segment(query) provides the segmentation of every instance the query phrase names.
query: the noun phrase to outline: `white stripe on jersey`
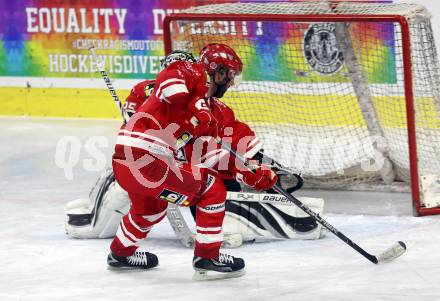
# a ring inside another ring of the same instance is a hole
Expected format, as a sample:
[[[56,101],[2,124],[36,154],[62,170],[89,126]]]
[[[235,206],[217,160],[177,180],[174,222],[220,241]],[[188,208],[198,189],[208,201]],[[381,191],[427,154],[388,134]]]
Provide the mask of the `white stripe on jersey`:
[[[222,227],[205,227],[207,228],[198,226],[196,227],[198,231],[216,232],[221,231],[222,229]]]
[[[151,228],[152,227],[142,228],[138,225],[135,222],[132,218],[131,213],[129,213],[128,216],[130,222],[132,226],[138,230],[139,231],[144,233],[148,232]]]
[[[185,81],[182,79],[176,78],[173,78],[166,80],[160,84],[156,92],[156,97],[161,98],[159,97],[161,93],[162,87],[170,83],[174,82],[179,83],[183,83],[184,85]]]
[[[171,78],[167,80],[166,80],[159,85],[159,89],[160,88],[169,83],[174,82],[179,82],[184,83],[186,82],[182,79],[176,78]]]
[[[122,134],[135,135],[146,138],[152,141],[161,143],[162,144],[165,146],[168,146],[168,144],[163,140],[155,136],[150,135],[140,132],[131,131],[125,130],[120,130],[118,134]]]
[[[170,149],[160,145],[159,144],[150,142],[140,138],[138,138],[127,136],[118,136],[117,139],[116,144],[139,148],[156,154],[168,156],[173,156],[173,152]]]
[[[165,210],[161,212],[153,215],[143,215],[142,217],[148,221],[150,222],[154,222],[156,221],[166,214],[168,212]]]
[[[120,225],[117,231],[116,236],[122,244],[125,247],[129,247],[135,245],[135,243],[131,241],[131,240],[126,237],[122,230],[121,225]]]
[[[142,238],[137,238],[135,235],[128,231],[125,225],[124,220],[122,220],[120,224],[124,233],[126,234],[125,236],[135,242],[135,243],[141,239]]]
[[[166,98],[168,98],[176,94],[183,93],[189,93],[188,89],[187,89],[186,85],[182,84],[173,84],[166,87],[162,90],[161,99],[163,95]]]
[[[196,241],[200,243],[206,244],[219,242],[223,241],[223,233],[215,234],[206,234],[196,233]]]

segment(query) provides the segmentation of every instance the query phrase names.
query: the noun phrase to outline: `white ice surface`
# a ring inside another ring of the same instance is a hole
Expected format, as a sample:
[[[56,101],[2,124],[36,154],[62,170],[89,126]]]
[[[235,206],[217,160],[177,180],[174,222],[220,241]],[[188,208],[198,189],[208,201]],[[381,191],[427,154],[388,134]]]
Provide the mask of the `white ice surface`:
[[[116,272],[107,270],[106,261],[110,240],[83,240],[69,239],[63,232],[63,206],[67,201],[87,195],[99,172],[86,171],[80,164],[73,169],[73,180],[67,180],[62,169],[55,165],[54,160],[57,142],[65,135],[78,136],[83,146],[90,137],[99,136],[108,137],[109,146],[101,149],[109,158],[118,123],[111,121],[54,120],[15,118],[0,118],[0,300],[211,300],[357,300],[440,300],[440,222],[439,217],[414,218],[403,211],[387,215],[388,206],[384,206],[381,216],[371,215],[367,203],[358,201],[359,207],[366,203],[364,215],[361,208],[356,208],[355,213],[346,212],[347,203],[353,208],[353,192],[347,200],[332,201],[324,218],[371,253],[376,255],[398,240],[406,241],[408,252],[393,262],[382,265],[373,265],[331,234],[318,241],[283,241],[258,243],[227,251],[234,255],[246,258],[247,274],[241,278],[209,282],[195,282],[191,279],[193,271],[191,266],[192,250],[184,248],[176,241],[167,220],[157,225],[142,246],[158,255],[161,266],[151,271]],[[82,147],[79,162],[91,157]]]

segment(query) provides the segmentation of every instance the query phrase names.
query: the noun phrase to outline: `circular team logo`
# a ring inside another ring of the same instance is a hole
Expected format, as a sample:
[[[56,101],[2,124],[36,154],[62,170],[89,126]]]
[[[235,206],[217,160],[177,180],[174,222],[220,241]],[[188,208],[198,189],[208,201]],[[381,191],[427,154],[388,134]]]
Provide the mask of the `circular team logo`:
[[[344,64],[344,60],[342,52],[340,51],[335,32],[335,26],[331,23],[322,23],[318,24],[314,24],[309,27],[305,34],[303,44],[303,49],[306,60],[312,69],[322,74],[332,74],[340,70]]]

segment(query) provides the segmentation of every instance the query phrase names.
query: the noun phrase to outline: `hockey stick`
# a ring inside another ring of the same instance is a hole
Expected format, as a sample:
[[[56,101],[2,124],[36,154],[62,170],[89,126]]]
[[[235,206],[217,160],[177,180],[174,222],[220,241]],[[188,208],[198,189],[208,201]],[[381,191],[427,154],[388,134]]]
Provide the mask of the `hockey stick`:
[[[227,191],[227,200],[241,202],[249,202],[264,203],[271,204],[288,205],[293,206],[292,202],[288,200],[285,196],[279,194],[273,193],[261,193],[245,192]]]
[[[186,223],[177,205],[171,203],[168,205],[167,216],[168,220],[175,234],[182,244],[187,247],[192,247],[194,243],[193,234]],[[112,97],[120,112],[124,122],[126,124],[129,118],[125,111],[113,85],[105,69],[103,62],[99,59],[93,46],[92,45],[89,49],[100,73]]]
[[[125,111],[113,85],[105,69],[104,63],[99,59],[93,46],[92,45],[89,49],[100,73],[110,93],[113,98],[116,105],[117,105],[118,109],[122,116],[124,123],[126,123],[129,119]]]
[[[177,205],[169,202],[167,210],[167,217],[171,226],[182,245],[189,248],[194,246],[194,236],[192,232],[189,228],[184,218]]]
[[[338,230],[325,220],[319,215],[306,206],[299,200],[290,194],[285,190],[277,183],[273,188],[277,192],[285,197],[289,201],[293,203],[300,208],[306,213],[331,232],[371,262],[375,264],[387,262],[392,260],[403,254],[406,250],[406,246],[403,241],[399,241],[393,245],[377,256],[371,254],[367,252],[353,241]],[[236,157],[238,159],[248,168],[252,170],[252,166],[248,159],[244,158],[234,150],[228,145],[223,142],[220,138],[216,138],[217,142],[226,150]]]
[[[291,193],[298,190],[302,188],[304,181],[302,177],[300,172],[291,168],[285,166],[278,162],[274,159],[265,154],[263,149],[260,149],[257,153],[252,159],[256,160],[263,164],[270,166],[272,170],[274,170],[278,176],[286,176],[295,177],[296,182],[295,186],[290,187],[286,188],[287,192]]]

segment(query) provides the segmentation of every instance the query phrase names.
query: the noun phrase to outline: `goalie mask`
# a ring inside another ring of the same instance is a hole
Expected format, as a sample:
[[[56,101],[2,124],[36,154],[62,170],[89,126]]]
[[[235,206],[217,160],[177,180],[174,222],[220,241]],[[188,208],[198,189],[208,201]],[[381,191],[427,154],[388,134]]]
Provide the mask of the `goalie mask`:
[[[174,50],[169,54],[162,59],[160,60],[160,64],[161,70],[165,69],[167,67],[172,63],[178,61],[186,61],[194,63],[198,61],[194,57],[191,53],[179,50]]]
[[[201,51],[199,60],[203,65],[206,71],[216,85],[216,90],[212,96],[219,98],[221,98],[230,86],[236,86],[240,83],[243,66],[242,61],[233,49],[224,44],[207,44]]]

